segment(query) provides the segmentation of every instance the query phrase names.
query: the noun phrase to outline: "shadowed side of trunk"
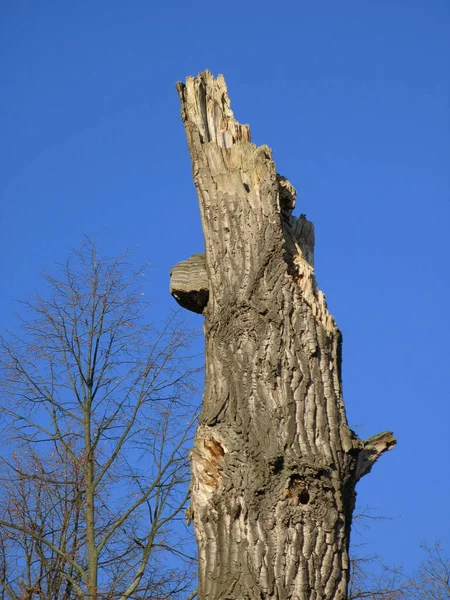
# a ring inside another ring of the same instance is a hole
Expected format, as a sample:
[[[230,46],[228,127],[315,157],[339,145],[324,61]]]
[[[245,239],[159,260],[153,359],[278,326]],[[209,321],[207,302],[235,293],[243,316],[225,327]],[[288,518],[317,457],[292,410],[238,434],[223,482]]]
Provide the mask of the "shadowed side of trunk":
[[[363,443],[348,426],[341,391],[341,335],[316,284],[313,265],[314,233],[313,226],[303,215],[297,219],[292,214],[297,193],[288,179],[277,174],[270,148],[251,144],[249,127],[234,120],[224,79],[206,72],[177,85],[198,194],[205,241],[205,252],[199,277],[199,259],[179,263],[172,272],[182,276],[171,284],[172,293],[182,305],[205,315],[206,373],[203,409],[192,455],[191,508],[199,550],[199,599],[255,599],[345,600],[349,566],[348,545],[357,479],[368,472],[378,457],[396,442],[389,431]],[[176,297],[184,285],[183,303]]]

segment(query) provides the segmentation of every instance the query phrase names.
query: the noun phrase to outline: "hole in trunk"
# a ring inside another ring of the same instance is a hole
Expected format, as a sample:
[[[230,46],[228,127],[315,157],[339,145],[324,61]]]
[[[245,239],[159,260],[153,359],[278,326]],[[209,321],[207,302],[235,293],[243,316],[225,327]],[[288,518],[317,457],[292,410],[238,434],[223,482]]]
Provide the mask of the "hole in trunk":
[[[299,499],[300,503],[306,505],[309,501],[310,497],[307,489],[303,489],[300,493],[299,495]]]
[[[310,495],[308,491],[306,482],[304,476],[298,474],[294,474],[290,476],[286,492],[287,496],[293,499],[298,499],[298,503],[299,502],[304,505],[308,504],[310,500]]]
[[[271,465],[272,471],[275,475],[279,473],[283,470],[284,466],[284,457],[280,455],[276,457],[273,461]]]

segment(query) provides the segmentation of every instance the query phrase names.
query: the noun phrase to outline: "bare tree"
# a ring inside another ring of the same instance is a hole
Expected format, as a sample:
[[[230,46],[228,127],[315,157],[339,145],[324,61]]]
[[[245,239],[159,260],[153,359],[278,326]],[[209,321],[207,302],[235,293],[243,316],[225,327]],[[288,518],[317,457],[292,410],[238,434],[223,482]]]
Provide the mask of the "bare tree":
[[[14,454],[8,468],[3,469],[2,484],[2,504],[0,510],[0,518],[12,526],[2,528],[0,544],[1,552],[0,562],[2,598],[24,598],[69,599],[74,597],[74,582],[80,586],[81,576],[68,562],[64,554],[79,560],[85,540],[80,526],[82,521],[82,495],[83,483],[81,471],[68,454],[50,456],[48,462],[30,447],[26,449],[22,446],[21,456]],[[52,463],[52,477],[48,477],[45,468],[47,462]]]
[[[195,369],[187,351],[192,333],[173,316],[159,332],[148,323],[148,307],[141,296],[139,282],[143,271],[133,272],[124,257],[110,259],[100,256],[93,242],[87,239],[59,269],[57,275],[46,275],[47,293],[36,295],[21,304],[27,314],[22,318],[21,333],[2,336],[0,358],[3,437],[0,503],[0,587],[3,597],[12,600],[38,598],[44,600],[185,598],[193,581],[191,559],[183,539],[185,532],[180,518],[188,497],[188,453],[195,413],[193,379]]]
[[[450,555],[444,551],[444,547],[438,542],[431,546],[423,545],[422,547],[428,556],[421,564],[416,574],[409,582],[412,589],[412,597],[416,600],[450,600]]]
[[[199,548],[199,599],[236,600],[284,599],[299,600],[343,600],[347,595],[349,564],[348,546],[357,482],[396,441],[389,431],[361,441],[348,425],[341,389],[341,334],[316,283],[313,264],[314,228],[304,215],[293,217],[296,195],[294,185],[277,173],[270,148],[251,144],[249,127],[234,119],[224,79],[206,71],[177,85],[199,201],[205,244],[205,255],[196,255],[172,268],[171,290],[180,305],[205,315],[206,376],[203,408],[192,455],[191,513]]]
[[[408,583],[402,575],[401,571],[398,567],[394,569],[386,567],[377,557],[369,557],[359,556],[351,559],[351,573],[349,585],[348,600],[406,600],[410,587]]]
[[[348,600],[450,600],[450,557],[444,550],[440,543],[436,542],[433,546],[422,545],[426,557],[414,573],[408,574],[402,566],[388,566],[380,559],[376,557],[364,557],[360,556],[352,560],[352,572]]]
[[[350,550],[350,577],[348,591],[348,600],[362,600],[366,598],[374,600],[403,600],[405,591],[408,587],[400,573],[401,568],[394,569],[386,567],[380,557],[369,551],[371,546],[368,534],[372,524],[382,520],[389,520],[389,517],[379,515],[372,507],[357,507],[353,516],[352,533],[352,538]]]

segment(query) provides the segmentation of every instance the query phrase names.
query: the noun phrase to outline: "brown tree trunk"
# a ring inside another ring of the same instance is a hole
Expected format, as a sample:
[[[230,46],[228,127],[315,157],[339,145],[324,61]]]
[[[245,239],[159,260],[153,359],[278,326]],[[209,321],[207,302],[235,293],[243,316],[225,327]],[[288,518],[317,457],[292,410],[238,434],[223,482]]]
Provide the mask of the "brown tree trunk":
[[[224,79],[206,72],[177,85],[200,205],[205,242],[205,256],[196,255],[172,269],[171,292],[183,306],[205,315],[206,377],[203,407],[192,456],[191,510],[199,551],[199,600],[239,600],[248,599],[345,600],[349,569],[348,546],[356,482],[395,441],[389,431],[362,442],[348,426],[341,391],[341,334],[327,308],[323,293],[316,286],[313,265],[314,227],[303,215],[297,219],[291,215],[295,202],[295,188],[277,173],[270,148],[251,144],[249,126],[239,124],[233,117]]]

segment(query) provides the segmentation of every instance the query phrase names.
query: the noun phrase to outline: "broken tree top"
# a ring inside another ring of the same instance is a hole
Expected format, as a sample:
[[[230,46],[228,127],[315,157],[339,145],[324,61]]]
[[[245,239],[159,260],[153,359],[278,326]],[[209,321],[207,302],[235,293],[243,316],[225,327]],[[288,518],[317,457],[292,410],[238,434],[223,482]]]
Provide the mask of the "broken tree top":
[[[224,77],[220,74],[216,80],[209,71],[205,71],[197,77],[188,77],[185,85],[179,81],[176,86],[181,100],[181,114],[186,130],[191,149],[198,145],[208,144],[213,147],[231,151],[219,153],[211,149],[211,158],[222,164],[215,165],[221,170],[228,173],[234,172],[242,179],[234,181],[234,187],[241,188],[238,192],[244,192],[243,199],[250,205],[257,202],[262,206],[266,199],[261,193],[261,177],[265,174],[262,167],[269,162],[274,180],[270,182],[276,189],[276,195],[269,198],[276,201],[276,205],[271,207],[270,212],[281,215],[290,223],[290,235],[286,243],[294,253],[299,250],[306,262],[305,268],[313,271],[314,227],[302,214],[298,219],[291,214],[296,202],[296,191],[293,185],[284,177],[276,173],[270,150],[267,146],[257,147],[251,143],[251,136],[249,126],[240,124],[235,120],[231,108]],[[208,301],[209,294],[206,284],[207,279],[204,260],[201,254],[197,254],[173,267],[171,274],[171,293],[182,306],[195,312],[202,312]],[[222,231],[225,238],[234,235],[225,222]],[[324,302],[323,294],[319,293],[320,297],[317,309],[324,312],[321,306]],[[200,183],[201,174],[194,169],[194,181]],[[309,277],[307,286],[312,284],[313,278]],[[233,214],[227,217],[231,224]],[[240,207],[236,207],[236,218]],[[236,232],[240,233],[239,226]]]
[[[202,143],[213,142],[222,148],[229,148],[238,141],[251,142],[249,126],[239,124],[234,118],[231,108],[224,77],[220,75],[215,79],[209,71],[205,71],[196,78],[188,77],[185,85],[180,82],[177,83],[177,88],[182,104],[182,122],[190,122],[194,124],[200,136]]]

